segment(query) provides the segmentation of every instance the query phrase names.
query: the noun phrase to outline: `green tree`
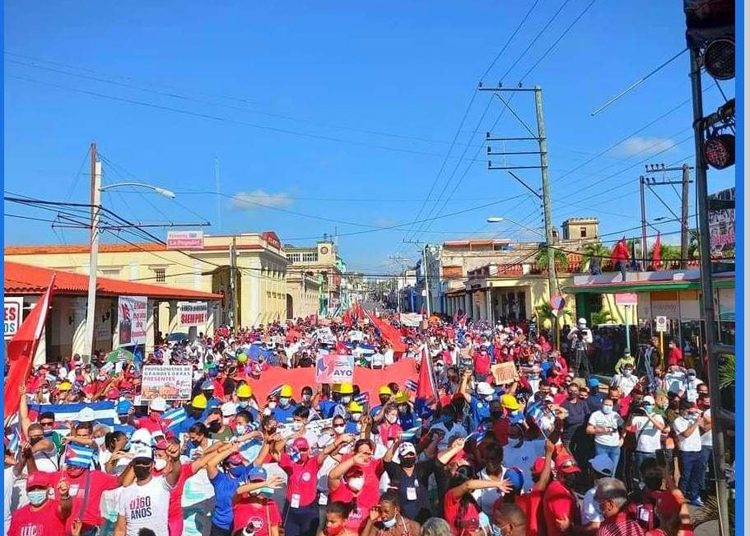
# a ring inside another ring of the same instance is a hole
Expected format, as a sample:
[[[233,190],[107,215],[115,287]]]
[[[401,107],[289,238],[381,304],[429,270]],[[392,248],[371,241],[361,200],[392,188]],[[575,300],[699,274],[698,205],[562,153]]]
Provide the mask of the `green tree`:
[[[568,259],[566,253],[556,248],[552,248],[552,249],[556,264],[563,271],[567,270],[568,266]],[[536,262],[539,269],[544,270],[548,268],[549,265],[548,248],[541,248],[536,257]]]
[[[551,328],[554,324],[555,317],[552,313],[552,309],[549,303],[544,304],[536,307],[536,312],[540,327],[543,326],[546,328]],[[569,309],[564,309],[559,312],[558,318],[562,326],[566,318],[571,319],[573,316],[573,312]]]
[[[664,263],[670,261],[679,261],[681,258],[681,250],[680,246],[661,243],[661,262]],[[655,244],[651,246],[649,253],[649,263],[653,256]]]
[[[590,267],[591,260],[598,257],[602,265],[611,255],[611,249],[602,243],[600,242],[590,242],[583,245],[583,256],[584,266],[587,271]]]
[[[606,324],[613,321],[612,313],[608,310],[602,310],[600,311],[591,313],[591,321],[592,325],[597,325]]]

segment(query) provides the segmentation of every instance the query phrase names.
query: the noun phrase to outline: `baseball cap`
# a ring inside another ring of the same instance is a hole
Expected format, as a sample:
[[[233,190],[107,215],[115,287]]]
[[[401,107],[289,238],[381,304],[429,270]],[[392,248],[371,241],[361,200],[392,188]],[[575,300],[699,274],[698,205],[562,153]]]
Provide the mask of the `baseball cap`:
[[[565,453],[557,457],[555,464],[557,471],[568,474],[581,472],[581,470],[574,458],[570,454]]]
[[[599,380],[596,378],[590,377],[588,381],[589,388],[590,387],[598,387],[600,384]]]
[[[249,482],[261,482],[267,480],[267,473],[265,469],[261,467],[254,467],[248,471],[246,479]]]
[[[41,471],[37,471],[32,473],[27,477],[26,488],[28,490],[36,488],[45,488],[50,487],[50,483],[48,475],[51,474]]]
[[[237,414],[237,405],[232,402],[225,402],[221,407],[222,416],[226,417],[233,416]]]
[[[655,404],[655,400],[652,396],[648,395],[644,397],[643,400],[644,403],[653,405]]]
[[[535,459],[532,465],[531,470],[532,475],[538,475],[543,471],[546,459],[543,455]]]
[[[297,437],[292,443],[292,447],[297,449],[300,450],[309,450],[309,444],[306,438],[302,437]]]
[[[494,390],[490,384],[486,382],[479,382],[477,386],[477,393],[482,396],[485,396],[494,394]]]
[[[524,479],[522,471],[517,467],[510,467],[504,474],[502,478],[508,480],[515,491],[519,491],[523,489],[524,483]]]
[[[161,397],[157,396],[149,403],[149,408],[154,411],[164,412],[167,408],[167,404],[165,399]]]
[[[697,375],[696,372],[696,370],[691,368],[692,369],[688,369],[687,372],[688,375]]]
[[[611,459],[607,456],[603,454],[600,454],[589,460],[592,468],[598,473],[609,477],[613,476],[614,472],[614,465]]]
[[[118,415],[124,415],[128,414],[130,410],[133,406],[132,402],[131,402],[127,400],[124,400],[119,402],[116,406],[116,411]]]
[[[411,455],[416,455],[416,449],[413,443],[407,442],[403,442],[405,443],[400,444],[398,450],[399,457]]]
[[[153,461],[153,452],[152,448],[144,444],[134,443],[131,440],[131,447],[130,452],[134,461],[137,460],[144,460]]]

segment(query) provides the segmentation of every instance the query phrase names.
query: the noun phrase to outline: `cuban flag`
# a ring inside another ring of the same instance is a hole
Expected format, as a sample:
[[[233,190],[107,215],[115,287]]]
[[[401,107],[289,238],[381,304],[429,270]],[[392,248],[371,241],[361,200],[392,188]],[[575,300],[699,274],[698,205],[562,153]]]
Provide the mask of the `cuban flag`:
[[[402,436],[405,441],[412,442],[416,442],[419,438],[422,427],[421,421],[419,418],[417,421],[419,425],[409,429],[402,432]]]
[[[93,467],[93,463],[97,453],[94,449],[74,442],[68,444],[66,451],[65,460],[66,465],[74,465],[88,468]]]
[[[278,385],[280,386],[275,387],[269,394],[270,397],[279,397],[282,389],[283,385]]]
[[[34,423],[41,412],[54,412],[56,423],[73,422],[79,421],[79,416],[82,410],[89,409],[93,412],[94,423],[111,426],[119,422],[114,401],[101,401],[103,402],[87,403],[53,404],[29,404],[29,417]]]
[[[438,400],[438,393],[432,365],[432,361],[426,346],[422,346],[422,357],[416,389],[415,400],[415,408],[418,414],[422,414],[427,407]]]
[[[184,407],[178,407],[170,410],[164,413],[163,417],[168,423],[168,428],[172,428],[182,423],[187,417],[186,411]]]
[[[369,405],[369,393],[365,392],[361,393],[354,397],[354,401],[363,406]]]
[[[418,386],[418,385],[417,381],[411,379],[407,379],[405,383],[405,388],[409,391],[414,392],[416,393]]]

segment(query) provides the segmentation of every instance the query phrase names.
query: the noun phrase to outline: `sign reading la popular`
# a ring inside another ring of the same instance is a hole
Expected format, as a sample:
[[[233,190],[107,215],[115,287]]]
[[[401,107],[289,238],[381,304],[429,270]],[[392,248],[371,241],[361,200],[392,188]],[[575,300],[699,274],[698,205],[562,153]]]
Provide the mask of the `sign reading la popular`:
[[[22,319],[23,303],[23,298],[19,297],[6,297],[4,300],[4,337],[6,340],[14,337],[20,327]]]
[[[203,231],[169,231],[167,234],[167,249],[196,250],[202,250],[204,247],[204,236]]]
[[[179,312],[179,320],[181,326],[196,326],[206,324],[208,320],[208,306],[207,302],[178,302]]]

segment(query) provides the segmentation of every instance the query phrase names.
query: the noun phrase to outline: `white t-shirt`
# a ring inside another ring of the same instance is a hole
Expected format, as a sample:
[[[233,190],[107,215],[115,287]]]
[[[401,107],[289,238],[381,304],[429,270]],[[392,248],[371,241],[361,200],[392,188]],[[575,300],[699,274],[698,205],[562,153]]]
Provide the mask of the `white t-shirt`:
[[[713,447],[712,438],[712,430],[709,430],[701,435],[701,442],[702,446]],[[711,409],[706,409],[703,414],[704,418],[710,419],[711,415]]]
[[[685,397],[689,402],[694,403],[698,398],[697,387],[704,383],[702,380],[695,378],[691,380],[687,379],[685,383]]]
[[[523,472],[524,478],[524,492],[530,491],[533,485],[531,478],[531,468],[535,460],[539,457],[545,455],[545,439],[524,441],[522,445],[517,448],[513,445],[509,444],[503,447],[503,465],[507,467],[517,467]]]
[[[700,430],[698,426],[688,437],[685,437],[681,434],[688,429],[695,421],[686,419],[679,415],[674,421],[673,426],[676,433],[679,449],[684,452],[698,452],[702,450]]]
[[[638,441],[636,448],[638,452],[653,453],[661,447],[661,431],[645,416],[637,416],[632,419],[632,423],[635,428],[635,435]],[[661,416],[653,414],[652,419],[663,426],[664,422]]]
[[[586,492],[581,503],[580,509],[581,513],[581,525],[584,526],[595,522],[602,523],[605,519],[597,503],[594,499],[596,488],[596,486]]]
[[[163,476],[154,477],[147,483],[143,485],[134,484],[122,489],[117,510],[119,515],[125,516],[126,522],[126,536],[137,536],[140,528],[148,528],[154,532],[156,536],[169,536],[168,525],[168,512],[171,487]]]
[[[624,396],[628,396],[634,388],[638,382],[638,377],[634,374],[627,376],[624,374],[618,374],[613,377],[612,384],[618,387],[622,390]]]
[[[493,507],[495,503],[503,494],[498,488],[486,488],[484,489],[478,489],[471,492],[480,507],[481,512],[482,512],[489,516],[492,514]],[[484,469],[478,473],[479,480],[488,481],[492,480]],[[505,467],[501,474],[501,478],[505,471]]]
[[[610,428],[610,432],[603,434],[599,434],[595,435],[595,442],[601,445],[616,447],[620,445],[620,436],[618,428],[622,426],[624,422],[620,415],[614,411],[607,416],[601,411],[596,411],[589,417],[589,424],[595,426]]]
[[[58,471],[59,467],[58,460],[58,453],[57,449],[53,443],[49,449],[42,451],[35,452],[33,456],[36,464],[37,470],[50,473]]]

